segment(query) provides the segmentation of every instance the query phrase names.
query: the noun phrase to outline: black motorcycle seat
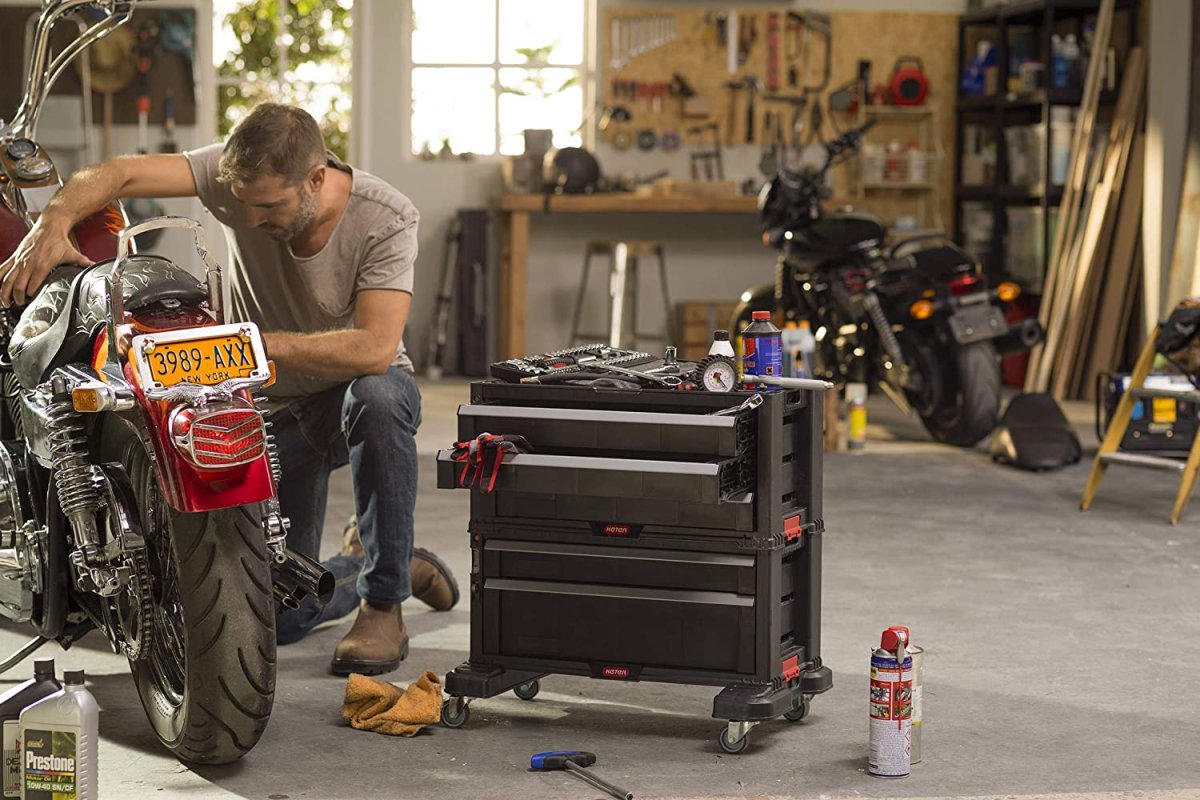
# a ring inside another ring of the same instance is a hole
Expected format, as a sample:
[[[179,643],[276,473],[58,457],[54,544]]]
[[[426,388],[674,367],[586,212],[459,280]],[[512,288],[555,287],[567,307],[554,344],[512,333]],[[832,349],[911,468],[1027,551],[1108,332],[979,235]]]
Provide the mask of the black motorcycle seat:
[[[23,388],[31,389],[46,380],[52,370],[67,363],[84,358],[93,338],[108,320],[106,283],[113,261],[108,259],[89,268],[63,267],[54,271],[39,293],[24,311],[9,344],[9,351],[15,375]],[[198,305],[207,299],[207,292],[202,284],[184,269],[161,257],[148,255],[136,255],[126,260],[123,280],[126,312],[134,312],[165,300],[176,300],[183,304]],[[63,313],[69,306],[71,313]]]

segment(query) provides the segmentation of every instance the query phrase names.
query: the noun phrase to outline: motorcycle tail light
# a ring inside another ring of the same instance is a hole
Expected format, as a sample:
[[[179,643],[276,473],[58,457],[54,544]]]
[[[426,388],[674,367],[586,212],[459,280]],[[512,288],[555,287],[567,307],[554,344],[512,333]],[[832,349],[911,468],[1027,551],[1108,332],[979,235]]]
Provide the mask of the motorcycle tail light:
[[[1021,290],[1018,284],[1006,281],[999,284],[996,289],[997,297],[1001,302],[1009,303],[1015,300],[1020,295]]]
[[[219,470],[251,463],[266,453],[266,436],[261,416],[254,408],[232,404],[199,408],[185,407],[174,413],[171,423],[172,438],[177,450],[192,464],[202,469]]]
[[[952,296],[960,296],[969,293],[978,289],[982,281],[981,277],[974,273],[962,273],[951,278],[948,283]]]

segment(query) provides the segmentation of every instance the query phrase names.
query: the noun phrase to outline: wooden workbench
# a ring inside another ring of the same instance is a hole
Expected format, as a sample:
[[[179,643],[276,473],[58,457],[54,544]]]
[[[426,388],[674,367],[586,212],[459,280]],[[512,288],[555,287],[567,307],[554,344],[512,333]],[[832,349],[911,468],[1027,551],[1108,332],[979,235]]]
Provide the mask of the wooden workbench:
[[[525,348],[528,263],[531,214],[547,212],[545,195],[509,194],[499,196],[496,206],[501,215],[501,238],[500,280],[501,308],[498,354],[502,360],[526,355]],[[709,197],[695,196],[643,196],[626,193],[606,193],[591,195],[567,195],[550,197],[548,212],[552,214],[636,213],[757,214],[756,198],[752,196]]]

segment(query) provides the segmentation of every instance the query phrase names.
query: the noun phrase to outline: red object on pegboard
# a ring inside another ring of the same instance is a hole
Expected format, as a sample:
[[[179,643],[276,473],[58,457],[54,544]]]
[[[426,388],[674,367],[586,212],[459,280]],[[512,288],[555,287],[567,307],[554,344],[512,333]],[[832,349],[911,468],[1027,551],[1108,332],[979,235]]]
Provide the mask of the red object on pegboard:
[[[1025,350],[1005,356],[1002,360],[1002,381],[1005,386],[1023,389],[1029,361],[1029,351]],[[1025,319],[1037,317],[1039,304],[1038,297],[1023,295],[1010,304],[1005,311],[1005,319],[1010,325]]]

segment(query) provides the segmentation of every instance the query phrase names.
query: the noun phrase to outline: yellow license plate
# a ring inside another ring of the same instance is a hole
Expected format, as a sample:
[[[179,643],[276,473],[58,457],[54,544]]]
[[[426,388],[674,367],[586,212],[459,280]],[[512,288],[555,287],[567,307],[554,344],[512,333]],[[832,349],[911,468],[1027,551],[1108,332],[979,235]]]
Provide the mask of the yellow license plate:
[[[154,388],[165,388],[185,383],[211,386],[233,379],[249,379],[262,377],[267,371],[260,356],[262,347],[256,330],[230,330],[231,326],[222,326],[213,330],[216,335],[181,337],[174,333],[137,337],[133,347],[143,377]]]

